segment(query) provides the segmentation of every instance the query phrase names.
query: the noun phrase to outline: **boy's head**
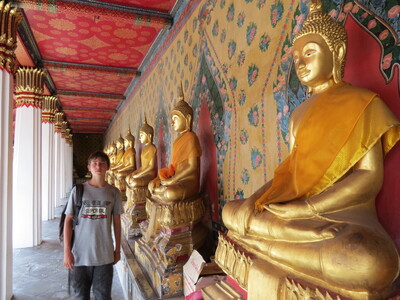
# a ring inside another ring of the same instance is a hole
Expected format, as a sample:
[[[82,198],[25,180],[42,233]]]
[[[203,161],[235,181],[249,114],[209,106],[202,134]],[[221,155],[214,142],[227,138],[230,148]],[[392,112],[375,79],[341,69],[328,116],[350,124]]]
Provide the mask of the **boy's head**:
[[[107,170],[110,166],[110,161],[108,156],[102,151],[97,151],[95,152],[91,153],[88,159],[88,165],[90,165],[93,159],[94,160],[101,160],[105,162],[106,162],[107,166]]]

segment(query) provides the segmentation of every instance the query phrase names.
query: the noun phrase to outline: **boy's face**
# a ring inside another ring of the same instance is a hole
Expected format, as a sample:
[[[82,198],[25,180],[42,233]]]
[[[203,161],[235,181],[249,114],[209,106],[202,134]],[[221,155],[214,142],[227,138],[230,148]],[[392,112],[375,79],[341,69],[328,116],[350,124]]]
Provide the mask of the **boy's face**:
[[[91,172],[92,176],[101,175],[105,175],[105,174],[109,167],[108,166],[106,161],[100,158],[95,158],[91,160],[88,166],[88,170]]]

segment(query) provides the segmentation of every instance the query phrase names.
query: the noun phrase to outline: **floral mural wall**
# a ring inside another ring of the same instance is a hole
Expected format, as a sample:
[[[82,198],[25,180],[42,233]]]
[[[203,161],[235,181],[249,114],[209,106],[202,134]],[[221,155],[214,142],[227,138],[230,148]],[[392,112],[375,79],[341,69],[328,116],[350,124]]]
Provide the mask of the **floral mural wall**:
[[[185,1],[171,29],[139,80],[135,84],[129,97],[121,108],[106,135],[105,144],[110,143],[120,135],[125,136],[128,126],[137,137],[145,114],[155,130],[155,144],[160,145],[158,167],[164,167],[170,162],[172,141],[177,138],[170,125],[170,112],[177,100],[181,81],[185,97],[194,109],[194,131],[203,131],[202,127],[209,126],[212,138],[201,140],[202,148],[215,147],[215,179],[218,183],[212,187],[203,186],[209,198],[210,215],[214,229],[221,229],[221,210],[225,202],[237,198],[247,197],[273,176],[273,171],[289,152],[288,137],[288,125],[290,114],[308,96],[307,91],[299,82],[292,66],[292,38],[300,30],[308,12],[308,0],[193,0]],[[351,0],[324,0],[324,10],[338,21],[344,23],[351,17],[381,45],[382,51],[378,70],[388,82],[398,77],[398,67],[400,60],[399,38],[400,30],[399,19],[400,7],[396,0],[377,1]],[[209,114],[210,120],[203,118]],[[139,142],[137,138],[136,150]]]

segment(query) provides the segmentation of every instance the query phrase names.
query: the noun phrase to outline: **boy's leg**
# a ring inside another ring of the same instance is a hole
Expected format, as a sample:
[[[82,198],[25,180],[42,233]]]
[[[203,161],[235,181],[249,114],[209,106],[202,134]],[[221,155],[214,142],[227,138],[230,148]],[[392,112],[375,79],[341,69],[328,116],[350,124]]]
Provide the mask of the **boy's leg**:
[[[74,292],[74,299],[79,300],[90,300],[90,289],[92,284],[93,276],[93,267],[83,266],[77,266],[79,267],[74,267],[74,269],[72,272],[72,285]]]
[[[110,300],[111,298],[111,293],[113,277],[113,263],[94,267],[93,278],[93,292],[95,300]]]

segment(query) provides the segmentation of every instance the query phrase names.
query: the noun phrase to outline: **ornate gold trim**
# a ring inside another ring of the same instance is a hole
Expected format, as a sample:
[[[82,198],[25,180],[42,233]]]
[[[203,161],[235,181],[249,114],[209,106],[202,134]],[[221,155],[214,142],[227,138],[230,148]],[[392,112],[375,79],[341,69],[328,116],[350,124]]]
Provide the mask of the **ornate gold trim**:
[[[41,108],[42,104],[42,95],[44,91],[44,81],[45,71],[36,68],[26,67],[22,67],[17,70],[16,75],[16,108],[24,106],[29,107]]]
[[[221,233],[219,235],[218,244],[215,255],[215,261],[221,268],[225,273],[230,275],[242,288],[247,289],[249,269],[253,263],[252,258],[254,257],[248,253],[233,241],[231,241],[225,234]]]
[[[17,7],[11,7],[10,3],[5,4],[5,1],[0,1],[0,24],[1,28],[0,35],[0,68],[4,69],[8,72],[13,73],[15,72],[15,60],[16,62],[15,50],[17,46],[17,39],[16,35],[17,31],[17,27],[22,20],[22,15]]]
[[[64,119],[64,112],[56,112],[55,115],[55,132],[57,133],[61,133],[61,126]]]
[[[42,123],[54,123],[55,120],[56,104],[58,100],[58,98],[54,96],[45,96],[43,97],[42,106]]]

